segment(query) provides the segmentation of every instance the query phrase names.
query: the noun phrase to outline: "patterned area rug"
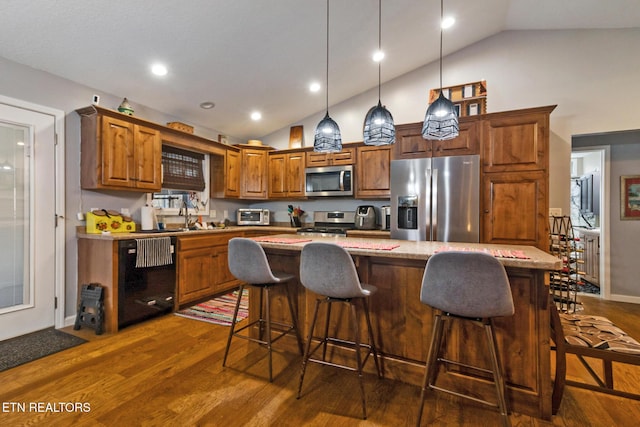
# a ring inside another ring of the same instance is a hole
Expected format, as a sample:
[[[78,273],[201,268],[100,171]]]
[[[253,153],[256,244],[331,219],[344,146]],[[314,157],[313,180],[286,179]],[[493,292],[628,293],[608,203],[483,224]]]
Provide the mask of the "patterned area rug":
[[[84,343],[86,340],[60,331],[53,328],[49,328],[43,330],[10,339],[0,342],[0,372],[26,363]]]
[[[226,326],[230,326],[232,321],[235,304],[237,300],[238,290],[222,296],[193,306],[175,313],[176,315],[188,318]],[[236,323],[248,317],[248,290],[244,289],[242,298]]]

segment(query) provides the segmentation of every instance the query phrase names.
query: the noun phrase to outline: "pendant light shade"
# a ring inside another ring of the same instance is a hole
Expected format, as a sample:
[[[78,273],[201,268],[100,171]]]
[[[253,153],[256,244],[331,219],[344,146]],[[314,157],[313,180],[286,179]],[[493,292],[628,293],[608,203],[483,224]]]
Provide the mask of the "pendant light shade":
[[[320,121],[315,130],[314,147],[314,152],[324,152],[328,153],[335,152],[340,152],[342,149],[342,143],[340,130],[336,122],[332,119],[330,117],[327,110],[325,117]]]
[[[340,130],[336,122],[330,118],[328,110],[328,85],[329,63],[329,0],[326,0],[326,7],[327,14],[326,23],[327,26],[326,39],[326,112],[325,116],[316,127],[314,141],[314,152],[324,152],[328,153],[335,152],[340,152],[342,149],[342,142]]]
[[[364,144],[376,146],[393,144],[395,141],[395,128],[393,118],[390,112],[382,105],[380,100],[381,82],[381,61],[378,61],[378,104],[370,109],[366,115],[363,130],[363,136]],[[381,0],[379,0],[379,13],[378,52],[381,52]]]
[[[364,129],[364,141],[365,145],[372,145],[376,146],[393,144],[395,141],[395,128],[392,115],[381,103],[379,99],[377,106],[372,107],[368,112],[365,118]]]
[[[453,103],[444,96],[441,91],[439,97],[428,107],[422,129],[422,135],[424,139],[431,140],[448,140],[458,137],[459,131],[458,118]]]
[[[441,25],[440,30],[440,92],[438,98],[428,107],[422,129],[422,135],[424,139],[431,140],[449,140],[457,137],[459,133],[458,117],[456,111],[452,102],[443,96],[442,89],[442,60],[443,30]],[[441,23],[443,19],[443,0],[441,0]]]

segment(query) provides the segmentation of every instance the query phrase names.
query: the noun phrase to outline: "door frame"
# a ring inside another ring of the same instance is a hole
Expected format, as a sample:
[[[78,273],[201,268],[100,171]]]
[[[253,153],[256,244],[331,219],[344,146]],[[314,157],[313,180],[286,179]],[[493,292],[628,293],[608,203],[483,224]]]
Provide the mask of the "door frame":
[[[596,145],[590,146],[572,147],[571,153],[584,152],[598,153],[600,158],[600,252],[599,263],[600,275],[600,298],[607,300],[611,300],[610,277],[610,201],[611,197],[610,184],[610,155],[611,147],[608,145]]]
[[[54,268],[55,294],[56,302],[54,310],[54,325],[57,330],[65,326],[65,253],[66,249],[65,240],[66,231],[65,222],[65,178],[64,174],[65,168],[65,132],[64,121],[65,113],[61,110],[36,104],[10,97],[0,95],[0,103],[12,107],[18,108],[53,117],[54,121],[54,160],[55,176],[54,180],[55,204],[55,218],[56,224],[54,237],[55,241],[55,255]]]

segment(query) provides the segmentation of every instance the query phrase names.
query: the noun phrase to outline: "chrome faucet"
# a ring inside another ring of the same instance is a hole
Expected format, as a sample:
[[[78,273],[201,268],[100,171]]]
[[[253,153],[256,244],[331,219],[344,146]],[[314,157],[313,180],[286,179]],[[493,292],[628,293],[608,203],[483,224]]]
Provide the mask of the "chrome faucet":
[[[182,201],[182,204],[180,210],[178,214],[180,216],[184,215],[185,218],[184,229],[187,230],[190,228],[189,219],[190,219],[190,215],[188,212],[188,206],[186,202],[187,201]]]

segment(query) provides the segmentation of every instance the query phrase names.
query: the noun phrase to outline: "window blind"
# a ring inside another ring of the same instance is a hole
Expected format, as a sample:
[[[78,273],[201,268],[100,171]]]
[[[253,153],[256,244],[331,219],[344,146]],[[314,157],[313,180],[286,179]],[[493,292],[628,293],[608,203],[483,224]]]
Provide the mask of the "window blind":
[[[163,180],[162,187],[165,188],[195,191],[203,191],[205,188],[205,181],[203,171],[204,154],[190,151],[169,146],[163,146],[162,151]]]

